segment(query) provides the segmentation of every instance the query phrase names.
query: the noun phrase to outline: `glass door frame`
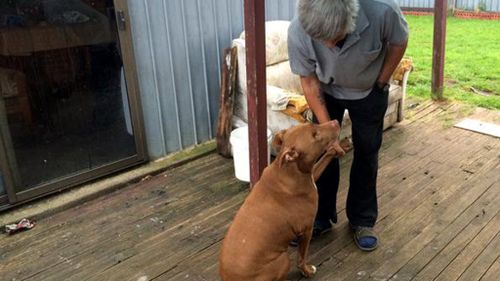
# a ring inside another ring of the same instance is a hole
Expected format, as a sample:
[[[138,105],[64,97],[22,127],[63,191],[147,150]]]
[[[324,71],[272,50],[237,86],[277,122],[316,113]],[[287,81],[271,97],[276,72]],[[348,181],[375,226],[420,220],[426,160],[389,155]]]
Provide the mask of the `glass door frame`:
[[[31,200],[78,185],[114,172],[128,168],[147,161],[147,150],[146,146],[143,119],[143,115],[140,98],[139,86],[136,67],[130,23],[130,18],[128,9],[127,0],[114,0],[114,5],[118,35],[121,50],[131,118],[137,154],[117,161],[106,164],[97,168],[86,171],[79,172],[72,175],[56,179],[36,186],[28,190],[15,193],[15,187],[21,183],[16,178],[16,174],[17,168],[10,163],[15,163],[15,159],[10,159],[13,157],[13,148],[8,139],[8,127],[0,118],[0,171],[3,175],[6,194],[0,196],[0,211]],[[6,113],[2,100],[0,103],[0,110]]]

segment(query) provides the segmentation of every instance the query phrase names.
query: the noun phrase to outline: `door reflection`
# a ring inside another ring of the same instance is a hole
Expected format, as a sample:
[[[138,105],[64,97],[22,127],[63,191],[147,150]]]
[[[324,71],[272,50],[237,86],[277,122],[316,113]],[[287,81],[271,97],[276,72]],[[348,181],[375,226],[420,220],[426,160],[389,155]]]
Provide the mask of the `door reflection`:
[[[9,141],[7,149],[13,150],[14,159],[9,164],[18,176],[17,188],[18,192],[51,180],[84,172],[136,154],[136,148],[131,124],[123,65],[114,14],[113,1],[105,0],[18,0],[12,1],[0,1],[0,86],[5,112],[0,112],[0,118],[7,120],[8,128],[0,132]]]

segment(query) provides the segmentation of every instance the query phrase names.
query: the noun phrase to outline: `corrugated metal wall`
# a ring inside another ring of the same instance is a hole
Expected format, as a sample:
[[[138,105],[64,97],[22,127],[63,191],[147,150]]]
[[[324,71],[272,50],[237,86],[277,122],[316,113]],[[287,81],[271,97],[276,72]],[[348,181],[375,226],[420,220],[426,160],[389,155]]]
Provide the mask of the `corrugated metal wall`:
[[[457,9],[467,10],[484,9],[484,11],[499,12],[500,12],[500,0],[455,0],[456,5],[455,3]]]
[[[243,0],[128,0],[140,88],[143,108],[148,150],[151,158],[156,158],[214,138],[218,113],[221,55],[224,49],[230,46],[231,39],[239,36],[243,29]],[[267,19],[291,19],[294,13],[296,0],[266,0]]]
[[[218,111],[220,76],[220,60],[223,50],[229,46],[232,38],[237,37],[243,29],[243,0],[128,0],[132,23],[136,60],[143,106],[148,149],[151,157],[156,158],[214,138]],[[266,0],[266,20],[290,20],[295,12],[296,0]],[[433,7],[435,0],[397,0],[402,7],[417,7],[426,8]],[[457,2],[457,6],[474,6],[481,1],[485,1],[487,7],[498,9],[499,0],[448,0]]]
[[[434,0],[396,0],[396,1],[401,7],[416,8],[433,8],[434,6]],[[448,1],[449,3],[451,2],[449,1]]]
[[[456,9],[465,10],[473,10],[480,9],[485,11],[496,12],[500,12],[500,0],[448,0],[448,8],[455,6]],[[435,0],[395,0],[401,7],[414,8],[433,8]]]

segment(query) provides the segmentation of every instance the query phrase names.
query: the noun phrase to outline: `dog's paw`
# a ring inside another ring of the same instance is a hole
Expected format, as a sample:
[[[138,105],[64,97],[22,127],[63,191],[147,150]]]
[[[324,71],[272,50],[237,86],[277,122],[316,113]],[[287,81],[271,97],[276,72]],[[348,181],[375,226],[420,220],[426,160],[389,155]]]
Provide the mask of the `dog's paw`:
[[[301,273],[304,277],[309,278],[313,277],[316,272],[317,272],[317,268],[313,265],[306,265],[300,268]]]
[[[345,151],[343,149],[337,141],[335,141],[330,144],[326,151],[326,155],[337,157],[341,157],[345,155]]]

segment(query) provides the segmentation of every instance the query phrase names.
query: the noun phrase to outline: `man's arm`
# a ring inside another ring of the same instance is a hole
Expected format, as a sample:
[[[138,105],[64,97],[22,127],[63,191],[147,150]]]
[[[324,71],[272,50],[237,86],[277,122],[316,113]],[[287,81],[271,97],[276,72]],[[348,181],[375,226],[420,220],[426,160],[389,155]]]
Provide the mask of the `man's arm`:
[[[320,82],[316,75],[314,74],[308,76],[301,76],[300,79],[304,94],[309,106],[313,112],[317,119],[319,123],[322,123],[330,121],[330,117],[327,110],[323,94],[320,86]]]
[[[388,47],[387,53],[385,57],[382,69],[377,80],[377,83],[379,87],[389,82],[391,76],[397,67],[403,56],[405,52],[407,45],[407,40],[403,44],[399,45],[393,45],[389,44]]]

